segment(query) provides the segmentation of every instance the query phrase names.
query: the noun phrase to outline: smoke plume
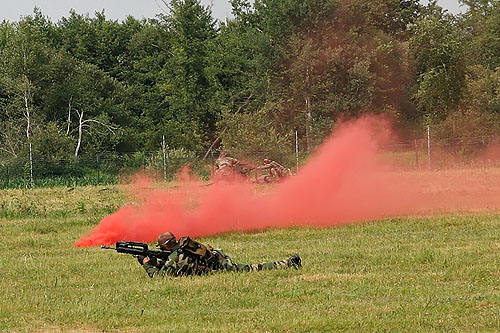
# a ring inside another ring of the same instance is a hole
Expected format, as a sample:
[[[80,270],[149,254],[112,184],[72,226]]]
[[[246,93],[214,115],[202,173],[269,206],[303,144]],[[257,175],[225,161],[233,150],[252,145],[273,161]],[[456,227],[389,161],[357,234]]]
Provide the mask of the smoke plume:
[[[264,188],[247,183],[215,183],[207,187],[196,181],[185,181],[178,187],[167,190],[152,189],[144,179],[136,185],[137,196],[142,198],[140,203],[127,205],[105,218],[88,234],[74,244],[81,247],[109,244],[123,240],[147,242],[154,241],[161,232],[170,231],[178,237],[186,235],[193,237],[207,236],[230,231],[251,231],[270,227],[311,226],[325,227],[390,217],[461,211],[474,211],[500,208],[500,191],[489,186],[500,181],[500,175],[482,170],[451,170],[435,172],[423,171],[397,171],[381,158],[379,146],[390,137],[387,123],[379,118],[365,117],[339,127],[332,135],[309,159],[296,175],[281,183]]]

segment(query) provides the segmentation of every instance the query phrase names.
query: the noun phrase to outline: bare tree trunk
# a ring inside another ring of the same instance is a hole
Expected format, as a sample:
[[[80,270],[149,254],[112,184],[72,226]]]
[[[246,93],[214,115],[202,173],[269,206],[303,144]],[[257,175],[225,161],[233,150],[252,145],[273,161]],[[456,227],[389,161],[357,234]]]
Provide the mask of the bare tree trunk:
[[[26,119],[27,123],[26,130],[26,135],[29,146],[29,152],[30,174],[30,186],[32,187],[34,186],[33,175],[33,161],[32,146],[30,132],[31,134],[31,113],[29,103],[30,97],[31,99],[30,82],[26,76],[25,79],[26,86],[23,92],[24,104],[25,108],[24,115]]]
[[[70,130],[71,120],[71,116],[72,100],[72,96],[71,96],[68,103],[68,112],[67,125],[67,129],[66,134],[68,137]]]
[[[84,111],[78,112],[77,110],[77,112],[79,116],[78,135],[77,146],[76,144],[75,153],[75,158],[79,157],[78,156],[81,145],[82,137],[83,125],[83,121]]]
[[[95,119],[85,119],[84,121],[84,111],[79,112],[77,109],[76,111],[79,117],[78,128],[78,135],[77,144],[75,150],[75,158],[77,158],[81,147],[83,130],[84,126],[89,127],[89,123],[95,123],[99,124],[107,129],[112,133],[115,134],[114,130],[118,128],[101,122]]]
[[[27,121],[26,131],[26,135],[28,142],[30,141],[31,121],[31,115],[29,107],[28,96],[29,93],[26,89],[24,92],[24,96],[25,110],[24,115]]]

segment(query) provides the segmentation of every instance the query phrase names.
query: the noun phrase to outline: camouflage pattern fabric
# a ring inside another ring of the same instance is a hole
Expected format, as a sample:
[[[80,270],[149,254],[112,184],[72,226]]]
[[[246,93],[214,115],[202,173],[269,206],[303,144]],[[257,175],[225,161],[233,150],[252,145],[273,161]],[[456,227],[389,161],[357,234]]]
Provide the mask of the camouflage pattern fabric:
[[[279,261],[269,262],[265,262],[258,264],[246,264],[234,263],[231,258],[224,253],[221,249],[212,250],[216,259],[217,265],[216,268],[220,270],[241,272],[244,271],[256,271],[274,269],[282,268],[286,268],[290,267],[290,263],[288,259]]]
[[[216,169],[219,169],[225,166],[231,167],[231,168],[238,164],[238,160],[234,158],[230,157],[221,157],[217,159],[216,159],[215,163]]]
[[[291,175],[291,172],[289,168],[286,168],[277,162],[272,160],[267,163],[257,168],[260,170],[269,170],[270,175],[276,179],[278,179],[283,178]]]
[[[289,259],[285,260],[270,262],[266,262],[258,264],[244,264],[236,263],[220,249],[211,250],[213,255],[211,260],[208,262],[180,249],[173,251],[166,261],[159,260],[155,262],[152,260],[144,264],[143,267],[150,277],[167,275],[174,276],[201,275],[210,273],[214,271],[230,271],[237,272],[266,270],[292,267]]]

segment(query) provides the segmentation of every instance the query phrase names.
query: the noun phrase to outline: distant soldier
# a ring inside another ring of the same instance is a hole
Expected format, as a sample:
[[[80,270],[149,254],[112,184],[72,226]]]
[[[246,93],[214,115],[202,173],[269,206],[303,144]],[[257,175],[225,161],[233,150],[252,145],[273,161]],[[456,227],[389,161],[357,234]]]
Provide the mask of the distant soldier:
[[[216,159],[215,164],[216,170],[221,169],[221,168],[226,166],[232,168],[233,168],[240,163],[239,162],[236,158],[228,157],[225,151],[221,151],[218,158]]]
[[[214,271],[233,271],[237,272],[252,271],[256,271],[292,267],[297,269],[302,266],[300,256],[296,254],[285,260],[270,262],[266,262],[259,264],[244,264],[236,263],[220,249],[214,249],[208,245],[204,245],[186,236],[176,240],[175,236],[169,232],[164,232],[158,238],[158,246],[165,251],[172,251],[166,260],[159,259],[140,256],[136,256],[138,260],[150,277],[167,275],[176,276],[198,275],[207,274]]]
[[[255,167],[247,163],[241,163],[238,159],[231,157],[227,156],[225,152],[221,151],[220,155],[215,162],[215,178],[219,180],[233,180],[239,177],[247,178],[251,172]]]
[[[268,171],[271,176],[273,180],[281,180],[287,177],[292,175],[290,169],[283,166],[277,162],[273,160],[265,158],[263,161],[264,164],[258,167],[257,166],[257,170],[268,170]]]

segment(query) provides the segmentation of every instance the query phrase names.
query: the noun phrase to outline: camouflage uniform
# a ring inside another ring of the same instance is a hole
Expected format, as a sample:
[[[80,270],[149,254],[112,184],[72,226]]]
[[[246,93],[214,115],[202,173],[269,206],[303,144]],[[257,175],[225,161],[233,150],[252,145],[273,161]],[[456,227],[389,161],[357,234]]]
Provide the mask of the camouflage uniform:
[[[230,157],[225,155],[222,156],[216,159],[215,164],[216,169],[219,169],[226,166],[232,168],[239,164],[239,161],[235,158]]]
[[[263,165],[258,167],[257,169],[260,170],[269,170],[270,175],[275,179],[278,180],[285,178],[291,175],[291,172],[289,168],[286,168],[277,162],[272,160],[266,159],[265,159]]]
[[[237,272],[266,270],[293,267],[297,268],[301,266],[300,258],[297,254],[286,260],[270,262],[266,262],[258,264],[244,264],[236,263],[220,249],[214,249],[209,246],[205,246],[200,244],[204,249],[197,254],[181,244],[187,241],[199,244],[188,237],[184,237],[179,240],[181,246],[174,250],[165,261],[159,260],[151,260],[142,265],[150,277],[167,275],[176,276],[199,275],[207,274],[216,271],[230,271]]]

